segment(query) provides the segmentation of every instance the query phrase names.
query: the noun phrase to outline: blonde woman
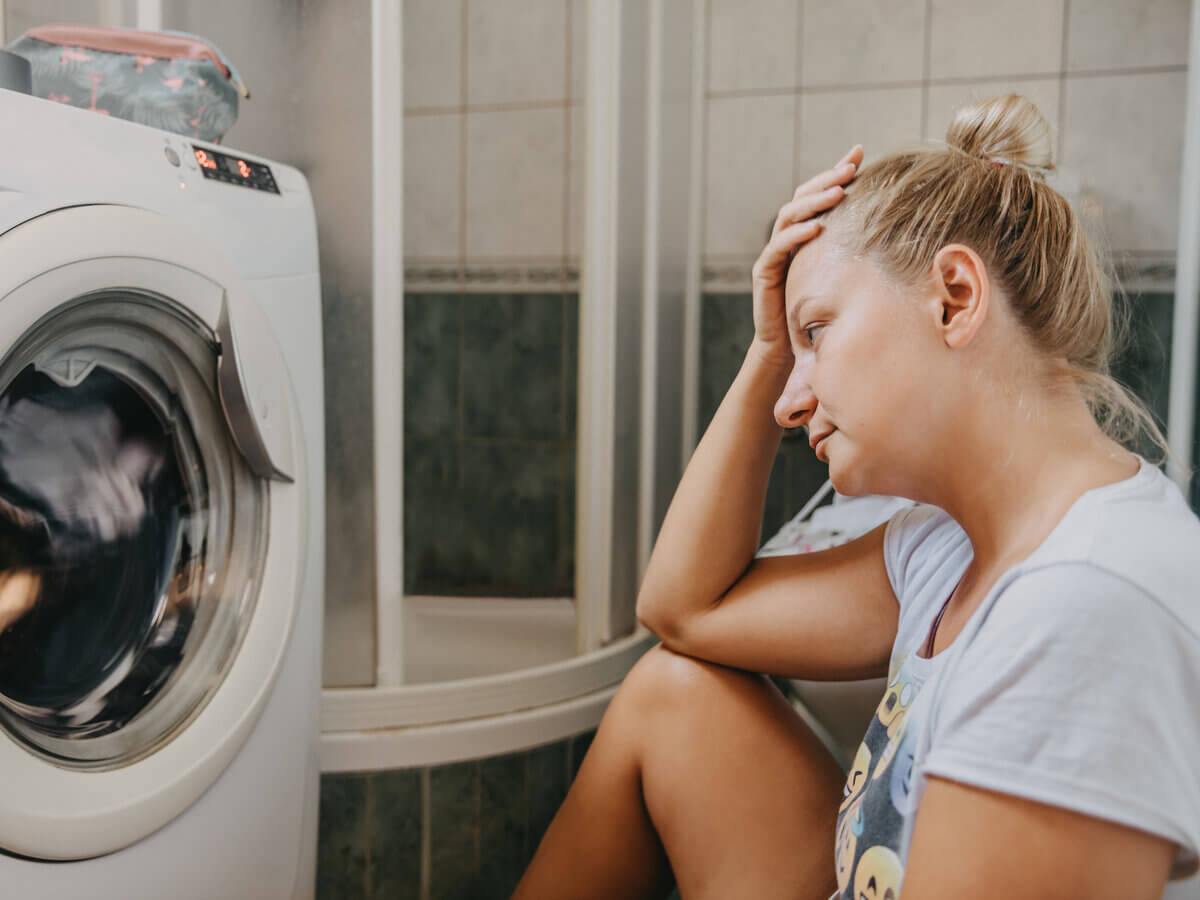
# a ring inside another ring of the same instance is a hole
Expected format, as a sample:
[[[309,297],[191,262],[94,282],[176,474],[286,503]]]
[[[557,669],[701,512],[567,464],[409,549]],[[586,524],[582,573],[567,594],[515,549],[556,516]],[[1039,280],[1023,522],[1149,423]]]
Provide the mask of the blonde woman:
[[[894,154],[861,169],[861,148],[796,190],[753,271],[755,335],[744,362],[686,471],[663,526],[638,599],[639,618],[663,640],[630,672],[608,710],[574,784],[515,894],[519,899],[661,897],[676,880],[683,899],[739,898],[1156,900],[1169,879],[1194,872],[1200,832],[1200,589],[1200,524],[1171,480],[1124,445],[1139,431],[1162,440],[1144,409],[1106,374],[1114,340],[1109,286],[1070,206],[1042,178],[1051,165],[1047,124],[1028,100],[1010,95],[959,111],[942,148]],[[754,560],[767,477],[783,428],[802,426],[840,493],[896,495],[919,501],[854,542],[812,554]],[[842,772],[775,689],[757,671],[815,680],[888,675],[889,685],[848,774]]]

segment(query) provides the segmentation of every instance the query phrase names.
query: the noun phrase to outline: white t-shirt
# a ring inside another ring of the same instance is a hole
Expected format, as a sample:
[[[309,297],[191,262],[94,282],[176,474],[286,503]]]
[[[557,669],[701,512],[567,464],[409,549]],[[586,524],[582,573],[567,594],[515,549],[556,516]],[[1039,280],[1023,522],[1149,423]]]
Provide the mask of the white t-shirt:
[[[1038,549],[997,581],[951,645],[931,659],[918,656],[932,623],[972,560],[972,549],[965,531],[941,509],[919,504],[891,517],[883,541],[887,571],[901,607],[889,674],[889,686],[852,765],[838,822],[836,860],[840,897],[857,898],[873,879],[874,897],[897,896],[917,811],[929,774],[1074,810],[1161,835],[1179,844],[1174,871],[1183,874],[1195,865],[1200,825],[1200,523],[1173,482],[1144,460],[1131,478],[1089,491],[1079,498]]]

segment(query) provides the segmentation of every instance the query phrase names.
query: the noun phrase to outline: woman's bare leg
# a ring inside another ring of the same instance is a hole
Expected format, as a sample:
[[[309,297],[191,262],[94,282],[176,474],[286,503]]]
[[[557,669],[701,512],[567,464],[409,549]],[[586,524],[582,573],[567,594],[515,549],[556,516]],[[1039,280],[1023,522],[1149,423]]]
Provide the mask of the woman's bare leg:
[[[829,754],[767,678],[675,654],[659,646],[648,652],[628,674],[606,713],[577,776],[516,891],[513,900],[568,900],[665,897],[676,877],[683,900],[738,897],[827,899],[836,887],[833,864],[835,822],[844,776]]]

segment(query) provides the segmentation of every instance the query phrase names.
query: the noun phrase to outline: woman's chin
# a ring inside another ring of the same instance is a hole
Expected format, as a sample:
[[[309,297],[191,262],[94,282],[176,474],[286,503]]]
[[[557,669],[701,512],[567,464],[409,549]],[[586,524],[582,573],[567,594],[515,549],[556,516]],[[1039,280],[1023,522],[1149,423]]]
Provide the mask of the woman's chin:
[[[840,460],[831,456],[828,465],[828,477],[836,491],[843,496],[852,497],[869,495],[873,492],[865,482],[861,471],[850,465],[846,465],[844,460]]]

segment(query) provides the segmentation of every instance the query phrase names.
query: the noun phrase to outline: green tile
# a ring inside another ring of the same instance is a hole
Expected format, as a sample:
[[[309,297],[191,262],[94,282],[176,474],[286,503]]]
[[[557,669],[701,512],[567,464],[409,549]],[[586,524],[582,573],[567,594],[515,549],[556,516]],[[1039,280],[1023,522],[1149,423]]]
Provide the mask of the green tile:
[[[702,434],[740,368],[753,336],[752,300],[750,294],[707,294],[702,297],[701,308],[700,341],[699,428]]]
[[[790,461],[787,455],[781,451],[776,455],[769,478],[761,524],[760,545],[770,538],[795,511],[788,512],[790,507],[787,488],[789,480]]]
[[[321,775],[320,791],[319,828],[316,895],[319,900],[358,900],[366,897],[366,872],[368,856],[366,810],[366,776],[357,773]]]
[[[463,296],[462,410],[464,434],[479,438],[560,439],[563,431],[563,401],[562,380],[563,358],[563,297],[558,294],[482,294]]]
[[[479,763],[470,761],[430,769],[430,835],[431,853],[430,900],[472,900],[478,887],[479,819]]]
[[[457,434],[459,414],[459,378],[461,329],[460,316],[460,297],[452,294],[406,294],[404,300],[404,425],[406,438],[450,438]]]
[[[526,852],[526,863],[530,859],[562,803],[566,792],[566,769],[568,741],[561,741],[532,749],[528,753],[528,838]]]
[[[562,480],[562,493],[558,526],[559,538],[557,583],[564,596],[574,596],[576,516],[576,445],[572,443],[560,448],[560,476]]]
[[[526,865],[525,850],[528,836],[526,778],[526,753],[517,753],[481,760],[480,765],[480,871],[478,900],[508,900],[517,884]]]
[[[397,770],[374,773],[368,776],[368,790],[370,794],[370,899],[375,900],[419,900],[421,873],[421,827],[422,807],[420,770]]]
[[[428,439],[410,439],[405,442],[404,465],[404,522],[405,588],[408,593],[440,593],[458,569],[461,552],[460,525],[470,513],[463,503],[458,464],[458,443],[452,440]]]
[[[594,739],[596,731],[592,730],[575,736],[571,738],[570,747],[571,764],[570,769],[570,774],[572,781],[577,774],[584,758]]]
[[[561,582],[559,526],[561,484],[560,449],[556,444],[512,444],[464,442],[461,449],[463,493],[459,500],[462,513],[460,554],[456,557],[457,571],[445,573],[462,592],[470,594],[500,594],[510,596],[554,596],[572,593],[572,585]]]

